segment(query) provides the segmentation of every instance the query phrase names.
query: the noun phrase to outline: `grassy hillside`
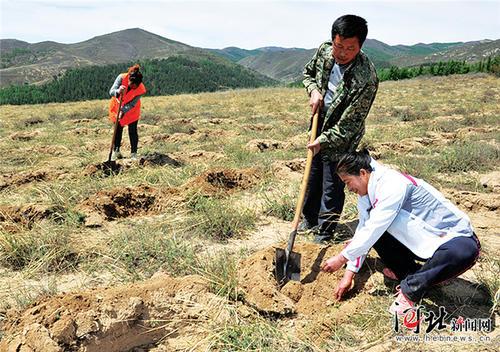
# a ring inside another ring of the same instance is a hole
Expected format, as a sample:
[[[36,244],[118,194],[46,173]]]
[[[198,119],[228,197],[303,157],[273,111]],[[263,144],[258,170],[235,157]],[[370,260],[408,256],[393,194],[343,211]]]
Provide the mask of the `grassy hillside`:
[[[214,57],[209,54],[199,53],[198,56],[186,55],[173,56],[167,59],[140,61],[146,87],[150,96],[186,93],[209,92],[228,89],[258,87],[276,84],[272,79],[221,58]],[[0,90],[0,104],[35,104],[40,103],[76,101],[108,97],[111,86],[119,73],[126,72],[128,67],[136,62],[132,62],[125,64],[119,64],[100,66],[91,66],[67,71],[63,76],[43,85],[37,86],[30,85],[20,86],[11,86]]]
[[[249,56],[253,56],[258,54],[262,52],[258,49],[250,50],[243,49],[236,47],[226,47],[228,48],[220,49],[205,49],[234,62],[237,62],[244,58]]]
[[[500,40],[490,41],[444,43],[418,44],[410,46],[402,45],[391,46],[375,39],[366,39],[362,49],[373,62],[377,69],[389,68],[393,66],[402,67],[411,67],[426,64],[436,63],[440,61],[444,62],[453,60],[473,63],[500,54]],[[304,66],[313,56],[315,49],[293,49],[279,48],[279,51],[263,52],[243,58],[239,63],[278,80],[289,83],[302,79],[301,75]]]
[[[36,83],[42,83],[52,80],[54,76],[59,76],[68,69],[94,65],[101,65],[121,63],[144,59],[152,59],[167,58],[172,55],[184,52],[196,59],[201,51],[188,45],[165,38],[138,28],[134,28],[95,37],[83,42],[72,44],[63,44],[52,42],[44,42],[28,45],[24,42],[8,40],[0,40],[1,60],[1,71],[2,78],[1,87],[11,84]]]
[[[298,79],[296,77],[301,77],[304,66],[312,57],[315,51],[314,49],[309,50],[303,49],[280,49],[282,50],[268,51],[255,56],[249,56],[237,62],[244,66],[268,76],[286,83],[290,83]]]
[[[119,350],[264,351],[456,350],[456,343],[430,342],[396,342],[395,335],[416,336],[411,330],[393,331],[394,318],[386,311],[392,301],[395,283],[384,280],[380,261],[372,250],[352,293],[337,303],[331,295],[339,277],[319,272],[320,263],[343,246],[341,242],[351,236],[356,216],[356,195],[348,193],[337,240],[330,248],[312,245],[310,234],[299,234],[295,249],[302,253],[304,280],[278,292],[272,275],[274,246],[284,247],[291,229],[291,219],[304,167],[310,112],[303,88],[263,88],[143,98],[143,116],[139,123],[139,162],[128,160],[128,137],[123,137],[125,159],[118,161],[120,172],[111,176],[100,168],[108,155],[112,129],[106,117],[107,99],[80,102],[0,107],[0,288],[0,349],[23,350],[34,344],[76,351],[105,349],[110,352]],[[449,328],[428,334],[433,337],[473,336],[484,341],[459,344],[463,351],[494,351],[499,342],[498,332],[450,332],[451,318],[498,319],[500,254],[498,212],[500,208],[499,166],[500,150],[499,110],[500,100],[499,78],[484,73],[383,82],[367,120],[367,131],[362,143],[381,162],[427,180],[469,215],[483,247],[477,265],[458,278],[432,289],[421,304],[436,313],[442,304],[450,314],[445,320]],[[272,293],[254,301],[259,292]]]
[[[467,42],[462,45],[452,47],[448,49],[420,55],[412,57],[408,57],[404,56],[392,59],[391,63],[397,66],[413,66],[423,64],[435,63],[435,62],[452,60],[459,61],[464,61],[470,63],[477,62],[491,56],[495,56],[500,55],[500,40],[486,40],[484,41]]]
[[[30,84],[41,84],[49,82],[69,69],[89,66],[113,64],[148,59],[164,59],[181,54],[196,60],[200,57],[206,57],[209,53],[243,65],[271,78],[287,83],[293,82],[300,78],[304,64],[312,57],[315,49],[265,47],[249,50],[233,47],[221,49],[201,49],[163,37],[138,28],[133,28],[95,37],[82,42],[71,44],[64,44],[48,41],[32,44],[13,39],[0,39],[0,73],[2,77],[0,86]],[[373,39],[367,39],[363,48],[378,68],[388,68],[393,65],[406,67],[435,62],[453,60],[475,62],[490,56],[496,56],[500,51],[500,40],[487,40],[463,43],[439,43],[391,46]]]
[[[461,42],[451,43],[436,43],[426,44],[420,43],[412,46],[404,45],[397,45],[391,46],[375,39],[367,39],[363,45],[363,49],[368,56],[372,59],[377,68],[384,68],[389,67],[395,63],[393,61],[401,57],[406,57],[409,62],[415,57],[434,53],[447,50],[447,49],[460,46],[465,44]]]

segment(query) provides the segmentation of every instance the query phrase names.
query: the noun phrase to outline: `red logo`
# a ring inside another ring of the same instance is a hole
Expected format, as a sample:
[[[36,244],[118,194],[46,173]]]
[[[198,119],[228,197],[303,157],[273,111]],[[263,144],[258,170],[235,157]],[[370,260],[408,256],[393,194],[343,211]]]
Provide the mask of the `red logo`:
[[[414,308],[409,308],[409,309],[405,311],[405,313],[403,321],[404,326],[408,329],[415,329],[420,323],[422,319],[419,316]]]

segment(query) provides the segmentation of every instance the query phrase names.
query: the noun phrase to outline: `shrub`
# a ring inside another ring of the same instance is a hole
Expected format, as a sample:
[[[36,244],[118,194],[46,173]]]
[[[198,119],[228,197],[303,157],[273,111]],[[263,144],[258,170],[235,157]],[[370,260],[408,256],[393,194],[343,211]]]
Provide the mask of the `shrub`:
[[[254,228],[256,219],[256,213],[249,209],[240,209],[233,206],[226,200],[219,199],[215,197],[210,197],[198,196],[191,200],[189,205],[195,214],[192,220],[194,222],[192,226],[200,235],[219,240],[225,240],[242,235],[248,230]]]
[[[498,147],[484,143],[478,142],[457,142],[446,148],[440,153],[437,161],[438,171],[441,172],[460,172],[477,171],[489,169],[498,163],[499,157],[499,151]]]
[[[151,229],[150,227],[140,228],[135,227],[135,231],[125,231],[120,233],[108,241],[109,251],[110,257],[115,259],[131,276],[138,279],[140,278],[149,277],[161,268],[165,270],[170,274],[174,276],[180,276],[194,273],[196,269],[197,258],[191,245],[168,235],[164,229]]]
[[[33,274],[42,271],[60,271],[65,269],[77,262],[77,257],[74,250],[71,245],[68,237],[60,231],[56,231],[52,228],[45,228],[40,231],[32,231],[29,233],[16,233],[0,232],[0,263],[15,270],[19,270],[23,269]]]
[[[209,349],[220,351],[265,351],[269,352],[280,351],[314,351],[312,347],[303,341],[293,340],[284,334],[277,328],[262,320],[261,321],[243,322],[228,324],[218,328],[211,337],[212,343]]]
[[[295,215],[296,197],[293,197],[288,194],[284,193],[277,195],[268,195],[264,192],[264,213],[267,215],[274,216],[286,221],[292,221]]]
[[[238,287],[238,260],[234,256],[227,252],[223,252],[215,256],[210,256],[203,260],[203,262],[199,265],[201,273],[209,282],[211,291],[216,294],[227,298],[231,300],[239,300],[243,294]]]

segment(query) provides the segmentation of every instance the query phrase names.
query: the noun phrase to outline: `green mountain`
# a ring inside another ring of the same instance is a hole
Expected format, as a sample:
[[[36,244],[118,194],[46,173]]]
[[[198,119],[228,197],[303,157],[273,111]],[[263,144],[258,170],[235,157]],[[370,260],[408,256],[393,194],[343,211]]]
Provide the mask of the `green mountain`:
[[[370,58],[378,69],[388,68],[392,66],[409,67],[442,61],[463,60],[470,63],[479,61],[491,56],[500,55],[500,40],[487,40],[471,42],[437,43],[425,44],[421,43],[409,46],[405,45],[398,45],[392,46],[373,39],[366,39],[362,49]],[[251,55],[247,50],[247,56],[238,61],[242,65],[280,81],[287,83],[296,82],[302,79],[302,70],[304,66],[312,57],[316,49],[280,48],[275,48],[271,51],[266,51],[254,49],[260,53]]]
[[[455,45],[445,49],[427,53],[422,55],[404,56],[398,57],[391,60],[392,65],[404,67],[440,62],[446,62],[451,60],[458,61],[464,61],[470,63],[477,62],[486,58],[500,55],[500,40],[483,40],[481,41],[477,41],[462,43],[459,45]]]
[[[1,79],[0,86],[5,86],[11,84],[40,84],[48,82],[59,76],[67,70],[71,68],[127,62],[144,59],[156,59],[167,58],[181,53],[195,57],[205,52],[200,49],[156,35],[138,28],[134,28],[95,37],[83,42],[72,44],[63,44],[50,41],[32,44],[16,40],[8,39],[0,40],[1,67],[0,71]]]
[[[426,44],[420,43],[412,46],[400,45],[391,46],[389,45],[374,39],[367,39],[363,46],[363,50],[373,61],[377,68],[389,67],[393,65],[393,61],[398,58],[403,57],[413,58],[422,55],[426,55],[446,50],[454,47],[463,45],[464,43],[460,42],[452,43],[436,43]]]
[[[13,39],[0,39],[0,88],[13,84],[44,84],[60,78],[68,69],[129,62],[150,59],[165,59],[179,55],[196,60],[201,58],[229,65],[242,65],[261,74],[284,83],[294,82],[302,79],[302,71],[304,66],[312,57],[316,49],[265,47],[250,50],[233,47],[221,49],[204,49],[195,47],[156,35],[138,28],[134,28],[95,37],[83,42],[71,44],[63,44],[49,41],[33,44]],[[375,39],[367,39],[362,50],[370,57],[378,69],[388,68],[392,66],[409,67],[449,60],[477,62],[488,57],[500,54],[500,40],[487,40],[463,43],[461,42],[406,45],[389,45]]]
[[[262,51],[260,54],[252,56],[248,56],[238,61],[238,63],[244,66],[277,80],[287,83],[293,82],[299,77],[301,77],[304,65],[309,61],[314,54],[315,50],[314,49],[306,50],[308,49],[290,48],[292,49],[278,48],[280,49]]]
[[[245,57],[257,55],[261,53],[260,49],[248,50],[235,47],[226,47],[228,48],[220,49],[205,49],[213,53],[223,57],[234,62],[237,62]]]
[[[148,96],[206,92],[237,88],[250,88],[273,85],[277,83],[270,78],[224,59],[216,57],[215,59],[206,53],[202,53],[198,56],[181,54],[164,59],[142,60],[127,63],[70,69],[61,77],[43,85],[24,85],[10,86],[0,90],[0,104],[28,104],[85,100],[109,98],[108,92],[117,75],[121,72],[125,72],[134,62],[139,62],[144,76],[144,83],[148,91]]]

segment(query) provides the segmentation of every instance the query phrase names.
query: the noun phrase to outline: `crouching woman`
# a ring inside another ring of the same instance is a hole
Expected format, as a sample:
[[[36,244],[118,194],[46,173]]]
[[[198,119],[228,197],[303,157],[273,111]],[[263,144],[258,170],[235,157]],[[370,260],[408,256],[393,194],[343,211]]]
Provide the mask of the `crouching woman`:
[[[352,239],[339,254],[328,259],[322,266],[322,271],[335,272],[347,263],[346,272],[335,290],[337,300],[351,287],[353,277],[360,267],[368,251],[373,247],[377,252],[386,267],[383,271],[384,275],[401,282],[397,289],[396,298],[389,309],[390,312],[400,314],[420,301],[428,289],[437,284],[458,276],[473,266],[480,253],[480,244],[473,230],[469,217],[449,201],[436,189],[422,180],[386,167],[372,159],[366,150],[345,155],[338,161],[337,172],[350,191],[358,193],[359,224]]]

